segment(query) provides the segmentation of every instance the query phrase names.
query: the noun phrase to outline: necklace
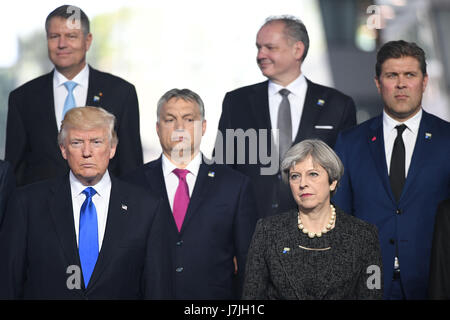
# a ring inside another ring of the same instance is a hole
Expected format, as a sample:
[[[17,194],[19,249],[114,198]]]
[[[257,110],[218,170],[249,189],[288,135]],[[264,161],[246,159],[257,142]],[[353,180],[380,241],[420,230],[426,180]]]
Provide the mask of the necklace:
[[[331,217],[328,224],[320,231],[317,233],[312,232],[307,230],[302,223],[300,216],[300,212],[298,212],[298,227],[303,233],[308,234],[308,238],[320,237],[324,234],[328,232],[332,229],[336,219],[336,212],[335,207],[331,204],[330,203],[331,213]]]

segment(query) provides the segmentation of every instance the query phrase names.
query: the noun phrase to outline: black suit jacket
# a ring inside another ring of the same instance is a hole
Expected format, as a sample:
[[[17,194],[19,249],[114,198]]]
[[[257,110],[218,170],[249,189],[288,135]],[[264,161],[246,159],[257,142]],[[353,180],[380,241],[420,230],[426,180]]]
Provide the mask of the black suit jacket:
[[[222,146],[217,142],[214,154],[215,158],[223,159],[231,158],[231,162],[225,161],[228,165],[250,177],[254,193],[257,199],[259,216],[262,217],[286,211],[296,206],[288,187],[281,182],[281,176],[277,167],[274,174],[266,175],[261,175],[261,168],[267,168],[271,166],[266,160],[261,158],[261,151],[263,155],[272,155],[271,144],[271,126],[268,97],[268,81],[240,88],[226,94],[223,103],[223,109],[219,124],[219,130],[224,138]],[[342,130],[356,125],[356,110],[353,100],[335,89],[316,84],[307,79],[308,87],[306,94],[300,123],[297,135],[293,144],[309,138],[317,138],[322,140],[332,147],[336,141],[338,132]],[[238,163],[239,152],[236,139],[230,144],[225,143],[226,129],[241,129],[245,131],[252,129],[256,130],[256,141],[248,142],[251,138],[245,142],[244,152],[245,156],[245,164]],[[252,147],[256,150],[257,160],[253,162],[249,155]],[[220,149],[223,153],[223,157],[218,153]],[[266,134],[260,130],[266,130]],[[235,155],[230,157],[231,152]]]
[[[450,198],[441,202],[437,210],[434,227],[433,241],[432,245],[430,271],[429,294],[429,299],[441,299],[450,300],[450,246],[449,242],[450,224]]]
[[[157,251],[150,245],[161,237],[157,216],[159,201],[141,189],[111,177],[112,183],[105,235],[95,268],[86,289],[82,280],[80,289],[70,289],[66,283],[77,283],[73,278],[69,279],[75,272],[68,270],[68,266],[81,266],[77,246],[69,178],[67,175],[61,178],[46,180],[17,189],[10,202],[0,233],[0,298],[15,299],[131,299],[159,297],[156,291],[160,289],[157,277],[159,270],[156,266],[158,262]]]
[[[148,189],[150,193],[161,198],[161,214],[165,219],[165,230],[161,245],[169,259],[164,261],[167,265],[163,281],[170,284],[171,299],[240,299],[247,252],[256,222],[254,201],[250,191],[248,178],[224,165],[215,165],[201,164],[185,218],[180,232],[178,232],[168,199],[162,168],[162,157],[156,160],[148,163],[131,174],[125,179]],[[237,258],[238,267],[237,278],[234,274],[233,256]]]
[[[57,141],[58,127],[56,123],[53,89],[53,71],[26,83],[10,93],[6,137],[5,157],[13,166],[16,177],[17,185],[23,185],[41,180],[60,176],[66,173],[68,167],[66,162],[61,155]],[[89,67],[89,84],[86,105],[102,107],[116,116],[116,130],[119,140],[119,144],[114,158],[110,161],[109,170],[112,174],[118,176],[126,172],[131,171],[143,163],[143,158],[139,126],[139,111],[136,91],[133,85],[118,77]]]
[[[6,209],[8,200],[10,195],[13,191],[15,187],[14,175],[13,175],[11,167],[7,162],[0,160],[0,227],[2,222],[4,213]]]

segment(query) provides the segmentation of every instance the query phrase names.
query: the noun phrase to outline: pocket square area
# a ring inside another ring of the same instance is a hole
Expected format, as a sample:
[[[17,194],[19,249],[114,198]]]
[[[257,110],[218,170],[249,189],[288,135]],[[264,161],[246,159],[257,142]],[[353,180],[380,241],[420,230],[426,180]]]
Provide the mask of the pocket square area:
[[[314,127],[315,129],[319,129],[332,130],[334,127],[330,125],[315,125]]]

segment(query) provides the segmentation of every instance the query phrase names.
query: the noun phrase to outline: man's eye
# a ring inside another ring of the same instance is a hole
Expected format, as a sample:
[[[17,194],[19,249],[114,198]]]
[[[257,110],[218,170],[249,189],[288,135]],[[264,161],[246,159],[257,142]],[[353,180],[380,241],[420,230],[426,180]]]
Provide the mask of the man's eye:
[[[82,142],[78,141],[71,141],[71,143],[70,143],[72,147],[78,147],[82,145]]]

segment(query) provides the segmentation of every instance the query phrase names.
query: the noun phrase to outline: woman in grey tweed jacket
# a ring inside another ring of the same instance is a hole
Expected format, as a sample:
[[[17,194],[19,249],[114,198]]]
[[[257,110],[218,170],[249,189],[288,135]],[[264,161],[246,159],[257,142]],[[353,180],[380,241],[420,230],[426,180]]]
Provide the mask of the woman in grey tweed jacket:
[[[290,186],[299,210],[294,210],[278,215],[265,218],[258,221],[248,253],[243,294],[243,299],[381,299],[383,290],[381,254],[376,227],[347,214],[330,204],[330,199],[336,190],[337,184],[343,173],[342,163],[333,150],[320,140],[304,140],[290,149],[286,154],[281,166],[283,178]]]

